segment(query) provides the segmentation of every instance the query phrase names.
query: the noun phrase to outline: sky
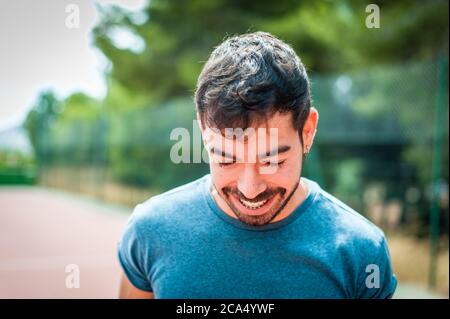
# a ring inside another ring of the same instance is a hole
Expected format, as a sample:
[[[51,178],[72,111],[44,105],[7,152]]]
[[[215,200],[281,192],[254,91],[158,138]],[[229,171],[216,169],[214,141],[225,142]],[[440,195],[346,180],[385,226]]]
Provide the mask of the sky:
[[[90,33],[98,18],[95,7],[95,1],[103,5],[112,4],[119,5],[129,10],[137,11],[146,5],[147,0],[100,0],[94,1],[86,0],[16,0],[12,1],[0,0],[0,131],[21,123],[41,90],[46,89],[52,89],[58,97],[62,98],[76,91],[82,91],[94,97],[101,98],[106,94],[106,85],[102,75],[109,62],[100,51],[93,47]],[[67,21],[72,21],[69,16],[74,13],[73,9],[66,11],[71,3],[79,8],[79,28],[67,28]],[[117,45],[125,47],[131,40],[123,34],[117,33]]]

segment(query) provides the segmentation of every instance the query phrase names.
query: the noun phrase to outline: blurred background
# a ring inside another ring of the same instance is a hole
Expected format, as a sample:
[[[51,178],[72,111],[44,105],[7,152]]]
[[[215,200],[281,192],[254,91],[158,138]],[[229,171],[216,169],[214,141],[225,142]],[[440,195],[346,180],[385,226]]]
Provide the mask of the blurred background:
[[[170,140],[170,132],[177,127],[184,127],[192,133],[195,114],[193,95],[197,78],[212,49],[228,36],[255,31],[267,31],[291,44],[306,66],[311,80],[314,105],[319,110],[320,120],[315,144],[303,173],[384,229],[387,236],[394,269],[399,281],[396,298],[449,298],[449,289],[448,56],[449,19],[447,1],[373,1],[369,0],[315,1],[283,0],[273,1],[177,0],[21,1],[1,2],[0,18],[0,298],[115,298],[117,293],[120,269],[116,259],[116,245],[127,218],[136,204],[152,196],[207,174],[207,163],[175,164],[170,161],[169,152],[175,141]],[[371,10],[366,6],[375,2],[379,9],[379,28],[371,28]]]

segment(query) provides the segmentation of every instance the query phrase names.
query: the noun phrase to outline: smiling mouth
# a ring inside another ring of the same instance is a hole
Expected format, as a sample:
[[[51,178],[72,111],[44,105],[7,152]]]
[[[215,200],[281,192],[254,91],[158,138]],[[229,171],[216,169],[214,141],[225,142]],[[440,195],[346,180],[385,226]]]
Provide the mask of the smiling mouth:
[[[223,188],[222,190],[226,201],[231,210],[239,217],[245,215],[254,217],[263,215],[268,213],[275,204],[278,198],[283,199],[284,190],[280,189],[272,189],[268,191],[264,195],[260,194],[252,200],[249,200],[244,196],[237,190],[229,188]]]
[[[269,199],[264,200],[262,201],[256,202],[252,202],[244,200],[240,198],[239,199],[240,203],[244,206],[249,209],[254,210],[258,209],[264,206],[269,200]]]
[[[255,202],[256,201],[250,201],[242,199],[242,197],[236,196],[237,195],[232,196],[236,206],[234,207],[240,207],[239,211],[243,214],[252,215],[256,215],[254,216],[265,214],[272,205],[273,204],[276,197],[277,197],[275,193],[271,197],[264,200],[259,201]]]

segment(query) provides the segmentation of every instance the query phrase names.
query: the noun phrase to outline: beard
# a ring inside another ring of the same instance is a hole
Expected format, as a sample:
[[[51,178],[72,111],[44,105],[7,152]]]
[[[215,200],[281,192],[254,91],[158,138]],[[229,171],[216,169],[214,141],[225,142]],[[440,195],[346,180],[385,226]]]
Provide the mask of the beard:
[[[278,216],[288,203],[299,186],[300,177],[288,193],[288,189],[280,187],[272,188],[267,189],[252,200],[247,199],[236,187],[222,187],[222,193],[220,193],[213,182],[213,186],[216,190],[218,195],[224,200],[239,220],[246,224],[253,226],[262,226],[270,223],[277,216]],[[268,211],[260,215],[249,215],[241,212],[231,200],[231,196],[241,199],[253,202],[258,202],[270,199],[274,197],[277,197],[268,209]]]

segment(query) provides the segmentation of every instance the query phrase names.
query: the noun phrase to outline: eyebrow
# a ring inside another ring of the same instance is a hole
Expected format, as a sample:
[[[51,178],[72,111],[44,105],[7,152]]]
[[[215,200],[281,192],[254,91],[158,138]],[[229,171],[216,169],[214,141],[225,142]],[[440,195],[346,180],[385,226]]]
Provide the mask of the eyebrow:
[[[280,154],[288,152],[291,148],[291,147],[287,145],[283,145],[275,149],[271,150],[264,153],[259,154],[257,158],[265,160],[264,159]],[[233,159],[231,160],[236,161],[236,156],[233,155],[226,152],[222,150],[219,150],[213,147],[209,150],[212,154],[216,154],[226,158]]]
[[[233,159],[231,160],[236,161],[236,156],[233,155],[226,152],[222,150],[219,150],[213,147],[210,149],[210,153],[219,155],[223,157]]]
[[[288,152],[291,148],[290,146],[286,145],[282,145],[276,149],[269,151],[265,153],[259,154],[258,157],[260,159],[264,159],[280,154]]]

